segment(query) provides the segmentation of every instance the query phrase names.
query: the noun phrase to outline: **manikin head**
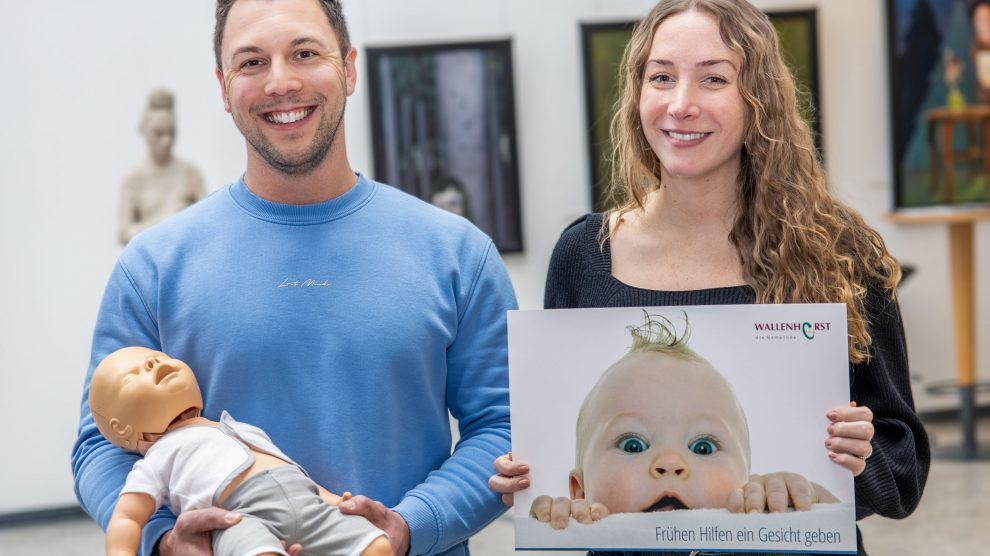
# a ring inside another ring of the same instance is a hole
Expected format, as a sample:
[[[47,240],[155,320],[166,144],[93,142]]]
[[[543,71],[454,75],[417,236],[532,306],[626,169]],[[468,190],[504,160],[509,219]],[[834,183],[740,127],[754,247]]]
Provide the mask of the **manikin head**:
[[[570,496],[604,504],[613,513],[724,507],[731,492],[745,484],[749,477],[750,453],[748,426],[745,414],[727,382],[713,366],[686,346],[687,333],[677,338],[672,322],[647,314],[644,325],[630,328],[635,342],[629,353],[606,370],[585,399],[578,416],[576,465],[570,476]]]
[[[163,353],[142,347],[125,347],[110,354],[96,368],[90,381],[89,404],[99,431],[112,443],[122,448],[143,453],[179,418],[198,416],[203,406],[202,396],[194,374],[186,364]]]
[[[156,89],[150,93],[147,107],[143,115],[139,129],[147,142],[151,159],[158,164],[165,164],[171,160],[173,146],[175,141],[176,127],[174,109],[174,98],[171,92],[164,89]]]

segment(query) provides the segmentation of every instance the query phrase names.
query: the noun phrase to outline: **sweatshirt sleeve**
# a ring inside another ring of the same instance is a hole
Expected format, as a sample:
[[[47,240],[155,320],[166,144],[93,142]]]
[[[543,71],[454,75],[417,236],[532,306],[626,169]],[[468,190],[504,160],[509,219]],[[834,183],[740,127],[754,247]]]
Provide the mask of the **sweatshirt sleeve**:
[[[494,519],[506,509],[499,496],[488,488],[487,480],[494,473],[493,460],[510,449],[506,312],[517,308],[512,285],[499,255],[490,240],[480,265],[464,296],[459,315],[456,337],[447,349],[447,373],[446,392],[447,404],[453,417],[458,420],[460,439],[450,457],[422,483],[407,493],[394,509],[403,516],[410,528],[410,555],[431,554],[442,552],[463,541]]]
[[[872,441],[873,453],[868,460],[864,472],[855,479],[857,520],[872,514],[893,518],[903,518],[910,514],[919,503],[930,467],[930,450],[927,435],[915,411],[909,379],[906,343],[898,304],[881,289],[871,288],[867,295],[866,308],[872,340],[871,357],[868,362],[852,366],[851,389],[853,399],[860,405],[869,407],[874,415],[875,436]]]
[[[139,456],[112,445],[99,432],[93,419],[88,402],[90,378],[97,364],[105,357],[119,348],[133,345],[160,349],[157,328],[152,312],[134,287],[132,280],[122,263],[118,262],[109,280],[99,312],[92,345],[91,358],[83,389],[78,435],[72,451],[71,458],[75,494],[82,507],[105,531],[127,476]],[[150,554],[154,544],[174,523],[174,516],[166,509],[160,509],[149,521],[142,535],[141,555]]]

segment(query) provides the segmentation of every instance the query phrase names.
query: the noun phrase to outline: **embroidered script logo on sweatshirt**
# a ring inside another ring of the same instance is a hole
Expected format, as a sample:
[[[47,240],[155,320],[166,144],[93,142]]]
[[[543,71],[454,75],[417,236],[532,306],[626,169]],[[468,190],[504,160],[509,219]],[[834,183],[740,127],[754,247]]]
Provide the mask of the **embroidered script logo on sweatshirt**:
[[[285,288],[301,288],[324,287],[330,287],[333,283],[327,279],[319,280],[313,279],[311,278],[303,280],[293,279],[287,277],[276,287],[280,289]]]

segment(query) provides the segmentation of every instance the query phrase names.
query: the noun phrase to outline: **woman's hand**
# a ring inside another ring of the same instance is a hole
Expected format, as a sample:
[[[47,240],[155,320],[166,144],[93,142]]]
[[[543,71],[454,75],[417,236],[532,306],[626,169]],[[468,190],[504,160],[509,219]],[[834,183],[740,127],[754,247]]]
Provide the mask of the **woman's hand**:
[[[836,463],[850,470],[854,476],[860,475],[865,468],[867,459],[873,454],[873,448],[871,442],[875,432],[872,422],[873,418],[872,410],[864,406],[858,406],[852,401],[848,407],[841,406],[828,411],[826,415],[830,422],[827,428],[828,434],[825,444],[830,459]]]
[[[488,483],[490,489],[501,494],[503,503],[508,506],[513,505],[513,493],[526,489],[531,485],[528,476],[530,470],[528,465],[513,461],[511,452],[495,458],[494,467],[496,474],[490,477]]]

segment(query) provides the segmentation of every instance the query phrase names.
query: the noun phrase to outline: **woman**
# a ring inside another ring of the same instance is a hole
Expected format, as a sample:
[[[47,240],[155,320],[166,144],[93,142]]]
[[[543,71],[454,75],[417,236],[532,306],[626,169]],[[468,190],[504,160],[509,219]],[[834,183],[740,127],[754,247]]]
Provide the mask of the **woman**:
[[[915,413],[909,383],[903,327],[894,293],[901,271],[879,235],[856,213],[830,196],[809,128],[799,113],[794,82],[778,50],[776,35],[766,16],[744,0],[661,0],[634,31],[623,60],[622,93],[612,125],[614,167],[611,194],[620,208],[604,214],[592,214],[571,225],[561,236],[552,256],[546,287],[545,308],[648,306],[708,304],[846,302],[848,309],[850,375],[853,404],[828,411],[827,457],[854,473],[857,519],[875,514],[897,518],[907,516],[919,502],[930,462],[928,439]],[[490,485],[511,504],[511,493],[528,487],[528,467],[507,455],[498,458]]]

